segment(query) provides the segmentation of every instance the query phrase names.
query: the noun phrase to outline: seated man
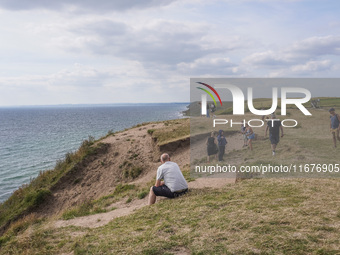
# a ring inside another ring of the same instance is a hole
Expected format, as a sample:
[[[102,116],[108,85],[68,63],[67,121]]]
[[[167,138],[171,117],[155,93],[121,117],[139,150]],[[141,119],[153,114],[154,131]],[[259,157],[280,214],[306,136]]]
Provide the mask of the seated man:
[[[156,196],[162,196],[170,198],[174,198],[184,194],[188,191],[188,186],[186,181],[179,167],[175,162],[171,162],[168,154],[164,153],[161,157],[161,161],[162,165],[158,168],[155,186],[150,188],[149,199],[149,205],[155,204],[156,200]],[[165,181],[160,181],[163,179]]]

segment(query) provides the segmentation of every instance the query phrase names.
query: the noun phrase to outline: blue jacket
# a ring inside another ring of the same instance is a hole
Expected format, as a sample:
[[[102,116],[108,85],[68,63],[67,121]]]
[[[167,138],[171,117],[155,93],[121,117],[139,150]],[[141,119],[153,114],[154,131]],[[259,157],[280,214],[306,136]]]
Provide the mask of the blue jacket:
[[[218,144],[220,146],[225,146],[227,143],[227,141],[225,137],[220,134],[217,136]]]

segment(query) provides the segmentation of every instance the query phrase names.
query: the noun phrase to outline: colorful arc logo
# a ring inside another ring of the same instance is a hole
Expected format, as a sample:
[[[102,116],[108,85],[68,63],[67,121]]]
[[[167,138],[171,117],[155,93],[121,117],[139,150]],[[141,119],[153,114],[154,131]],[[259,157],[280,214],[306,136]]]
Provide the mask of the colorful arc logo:
[[[220,97],[216,90],[211,86],[207,84],[201,82],[197,82],[197,83],[205,86],[215,93],[215,94],[218,98],[221,105],[222,107],[222,102]],[[213,99],[215,106],[217,106],[216,101],[214,97],[211,92],[206,89],[199,87],[196,88],[204,91]]]

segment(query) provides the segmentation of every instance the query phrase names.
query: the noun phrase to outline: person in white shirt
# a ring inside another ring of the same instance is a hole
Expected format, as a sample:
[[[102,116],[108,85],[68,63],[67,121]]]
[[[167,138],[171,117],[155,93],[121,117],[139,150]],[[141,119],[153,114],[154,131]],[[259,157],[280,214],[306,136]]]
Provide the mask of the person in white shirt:
[[[170,157],[167,153],[161,154],[161,161],[162,165],[158,168],[155,186],[150,187],[149,199],[148,204],[151,205],[155,203],[157,196],[162,196],[170,198],[175,198],[184,194],[188,191],[188,186],[186,181],[178,165],[174,162],[170,162]]]

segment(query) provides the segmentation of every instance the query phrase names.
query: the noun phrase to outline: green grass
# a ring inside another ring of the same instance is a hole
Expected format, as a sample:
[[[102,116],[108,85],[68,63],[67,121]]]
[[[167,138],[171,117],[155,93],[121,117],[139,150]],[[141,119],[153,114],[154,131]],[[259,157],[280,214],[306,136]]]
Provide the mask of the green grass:
[[[132,197],[132,194],[137,194],[135,193],[141,189],[132,184],[118,184],[115,188],[113,193],[102,197],[98,199],[86,202],[80,205],[76,206],[64,211],[62,215],[62,219],[67,220],[72,219],[78,217],[100,213],[107,212],[107,207],[124,197],[128,196]],[[136,197],[142,196],[142,190]]]
[[[100,213],[106,212],[108,210],[95,206],[95,202],[86,202],[81,205],[67,210],[62,214],[62,219],[67,220],[82,216],[90,215]]]
[[[131,165],[127,165],[127,167],[123,170],[123,174],[124,178],[128,179],[131,178],[129,179],[134,179],[138,177],[143,171],[143,168],[139,166],[136,166],[132,164]]]
[[[147,132],[148,134],[152,135],[155,130],[156,129],[148,129]]]
[[[10,251],[14,254],[28,253],[33,254],[56,254],[73,252],[79,254],[175,254],[179,251],[195,254],[338,254],[340,245],[339,213],[340,209],[338,188],[340,184],[339,180],[293,179],[280,180],[274,179],[255,179],[240,182],[233,186],[228,186],[220,190],[194,190],[177,199],[171,199],[164,200],[150,207],[147,206],[128,216],[115,219],[105,226],[93,229],[68,227],[58,229],[33,227],[33,231],[27,236],[28,240],[15,236],[5,242],[2,248],[3,254]]]
[[[157,143],[160,146],[168,143],[174,141],[181,139],[188,138],[190,134],[190,119],[186,118],[185,119],[181,119],[165,121],[165,127],[158,129],[153,130],[151,133],[153,138]],[[148,133],[150,133],[149,131],[148,129]]]
[[[128,191],[133,190],[137,187],[136,186],[132,184],[118,184],[115,189],[113,193],[113,195],[123,194],[124,193]]]
[[[140,199],[142,199],[146,197],[149,193],[147,190],[145,190],[141,191],[140,193],[138,193],[137,197]]]

